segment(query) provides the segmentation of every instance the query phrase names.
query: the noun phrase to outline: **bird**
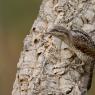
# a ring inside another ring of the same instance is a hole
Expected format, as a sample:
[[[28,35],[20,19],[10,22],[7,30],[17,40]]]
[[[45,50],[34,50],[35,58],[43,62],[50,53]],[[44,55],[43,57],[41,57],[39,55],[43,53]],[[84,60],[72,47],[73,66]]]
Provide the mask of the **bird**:
[[[82,30],[81,31],[79,30],[69,30],[63,27],[64,26],[57,26],[59,25],[55,26],[57,25],[53,26],[54,27],[50,29],[46,34],[49,34],[58,38],[63,41],[65,42],[63,43],[65,43],[78,55],[82,56],[83,54],[83,56],[86,55],[87,56],[95,59],[95,43],[89,35],[90,34],[88,34]]]
[[[88,70],[86,69],[87,70],[85,74],[85,78],[83,78],[84,82],[83,80],[84,83],[81,83],[88,88],[87,89],[88,91],[91,87],[93,72],[94,65],[95,61],[95,43],[89,34],[88,35],[85,31],[81,30],[79,30],[75,29],[77,30],[72,29],[74,30],[69,30],[62,26],[56,25],[54,26],[47,32],[45,33],[48,34],[49,34],[58,38],[62,41],[69,46],[69,47],[77,56],[78,57],[83,61],[83,63],[88,63],[90,67]],[[84,65],[84,67],[86,67],[85,64]],[[86,76],[87,73],[87,77]]]

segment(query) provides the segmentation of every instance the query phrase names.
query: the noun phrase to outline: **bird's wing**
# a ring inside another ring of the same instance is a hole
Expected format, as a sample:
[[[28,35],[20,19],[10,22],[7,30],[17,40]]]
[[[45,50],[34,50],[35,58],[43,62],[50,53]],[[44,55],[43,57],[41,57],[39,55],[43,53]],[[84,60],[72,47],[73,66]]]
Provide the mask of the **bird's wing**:
[[[93,55],[95,59],[95,46],[93,42],[90,37],[79,32],[77,33],[73,36],[73,43],[74,47],[84,53],[93,57]]]

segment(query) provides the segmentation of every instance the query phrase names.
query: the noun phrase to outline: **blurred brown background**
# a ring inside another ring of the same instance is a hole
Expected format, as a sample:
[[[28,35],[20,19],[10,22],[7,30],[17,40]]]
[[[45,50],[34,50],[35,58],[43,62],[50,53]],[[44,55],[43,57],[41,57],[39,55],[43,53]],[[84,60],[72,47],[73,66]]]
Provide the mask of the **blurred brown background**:
[[[14,80],[15,80],[16,70],[16,66],[19,59],[20,53],[20,52],[22,49],[23,45],[23,41],[26,35],[27,34],[28,34],[31,27],[33,23],[34,19],[36,19],[37,15],[39,10],[40,4],[42,0],[2,0],[2,1],[0,0],[0,95],[11,95],[12,88]],[[93,79],[93,85],[91,90],[89,92],[91,93],[88,95],[95,95],[95,90],[94,92],[95,84],[95,76]]]

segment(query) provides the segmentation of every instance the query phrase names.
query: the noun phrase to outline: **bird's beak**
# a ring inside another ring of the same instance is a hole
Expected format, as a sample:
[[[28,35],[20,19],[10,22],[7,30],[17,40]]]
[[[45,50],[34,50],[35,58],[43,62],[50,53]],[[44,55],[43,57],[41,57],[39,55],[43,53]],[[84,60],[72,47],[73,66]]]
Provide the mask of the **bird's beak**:
[[[48,34],[53,35],[54,34],[54,30],[52,29],[48,31],[44,34],[50,35]]]
[[[47,32],[44,34],[48,35],[49,34],[53,34],[51,32]]]

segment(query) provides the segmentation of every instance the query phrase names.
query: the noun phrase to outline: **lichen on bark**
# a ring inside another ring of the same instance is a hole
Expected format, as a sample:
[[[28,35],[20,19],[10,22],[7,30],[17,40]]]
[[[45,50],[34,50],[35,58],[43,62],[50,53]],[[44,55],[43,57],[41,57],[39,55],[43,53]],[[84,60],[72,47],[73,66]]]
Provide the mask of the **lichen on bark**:
[[[51,29],[53,25],[61,25],[70,30],[74,29],[78,29],[81,30],[81,29],[90,34],[90,30],[91,31],[95,30],[95,0],[43,0],[43,1],[40,8],[39,14],[32,27],[29,35],[27,35],[24,41],[24,46],[20,56],[19,61],[17,65],[17,72],[15,81],[13,87],[12,95],[85,95],[87,92],[87,87],[89,83],[90,76],[92,75],[94,63],[89,60],[88,59],[86,64],[80,59],[78,57],[73,51],[68,48],[70,47],[57,38],[50,35],[45,35],[45,33]]]

